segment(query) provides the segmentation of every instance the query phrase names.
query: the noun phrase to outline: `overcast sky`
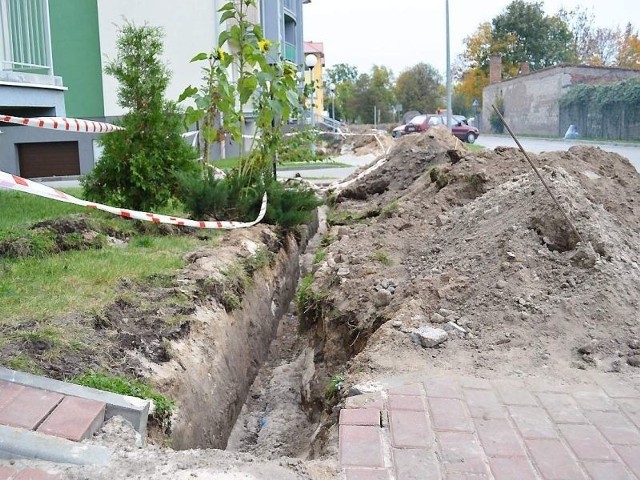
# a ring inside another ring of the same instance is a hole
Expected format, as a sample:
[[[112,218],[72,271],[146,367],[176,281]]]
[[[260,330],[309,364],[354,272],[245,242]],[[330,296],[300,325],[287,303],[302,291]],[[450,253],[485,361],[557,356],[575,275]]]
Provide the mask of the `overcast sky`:
[[[330,66],[341,62],[357,66],[360,73],[368,72],[374,64],[388,66],[396,76],[403,70],[421,62],[430,63],[444,75],[446,67],[445,0],[314,0],[304,7],[304,35],[306,41],[324,42],[326,66]],[[481,22],[489,21],[503,11],[510,0],[449,0],[452,62],[463,50],[463,39],[473,33]],[[555,14],[562,7],[570,10],[579,4],[593,11],[596,16],[595,25],[603,27],[623,27],[630,21],[636,28],[640,28],[640,0],[544,0],[546,14]]]

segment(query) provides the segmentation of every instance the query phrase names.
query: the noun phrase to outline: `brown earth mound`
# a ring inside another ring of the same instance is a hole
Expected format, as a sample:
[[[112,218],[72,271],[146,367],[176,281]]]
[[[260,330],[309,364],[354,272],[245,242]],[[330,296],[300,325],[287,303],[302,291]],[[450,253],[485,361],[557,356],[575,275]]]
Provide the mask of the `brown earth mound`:
[[[326,260],[316,266],[313,290],[322,296],[323,320],[314,325],[315,340],[324,354],[326,376],[330,377],[355,355],[348,365],[349,384],[404,372],[439,368],[483,375],[547,375],[576,380],[588,369],[637,374],[640,323],[637,314],[640,291],[639,229],[640,176],[625,158],[592,147],[578,146],[566,151],[531,156],[585,242],[581,243],[522,155],[516,149],[500,148],[495,151],[469,152],[445,132],[431,132],[400,138],[383,166],[340,191],[331,220],[334,225],[327,238]],[[412,339],[412,329],[426,325],[442,329],[448,322],[449,339],[436,348],[424,349]]]

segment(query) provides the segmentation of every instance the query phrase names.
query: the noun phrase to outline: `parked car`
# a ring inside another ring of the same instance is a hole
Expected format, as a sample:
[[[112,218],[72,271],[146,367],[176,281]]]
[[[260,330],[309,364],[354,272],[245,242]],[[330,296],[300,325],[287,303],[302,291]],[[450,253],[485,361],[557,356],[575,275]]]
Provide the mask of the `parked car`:
[[[394,138],[398,138],[402,136],[405,132],[405,127],[407,126],[403,124],[396,127],[392,130],[392,137]]]
[[[443,125],[447,126],[447,116],[440,114],[427,114],[414,117],[405,127],[405,134],[426,131],[432,126]],[[465,117],[456,115],[452,115],[452,133],[458,138],[468,143],[474,143],[479,136],[479,132],[477,128],[468,125]]]

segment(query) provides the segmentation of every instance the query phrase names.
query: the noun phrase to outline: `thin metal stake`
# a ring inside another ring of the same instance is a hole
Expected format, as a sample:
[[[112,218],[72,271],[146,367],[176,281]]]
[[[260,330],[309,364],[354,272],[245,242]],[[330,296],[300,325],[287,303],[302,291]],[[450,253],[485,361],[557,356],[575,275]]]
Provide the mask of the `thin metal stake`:
[[[568,215],[558,201],[532,161],[517,138],[494,103],[492,107],[516,143],[523,154],[543,184],[549,194],[561,212],[574,233],[580,242],[584,244],[584,240],[570,219]]]

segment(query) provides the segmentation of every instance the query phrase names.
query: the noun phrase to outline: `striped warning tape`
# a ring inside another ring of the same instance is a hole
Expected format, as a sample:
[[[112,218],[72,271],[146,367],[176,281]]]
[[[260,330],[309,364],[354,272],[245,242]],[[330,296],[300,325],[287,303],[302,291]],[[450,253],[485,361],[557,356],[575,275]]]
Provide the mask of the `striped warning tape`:
[[[264,194],[260,211],[258,217],[252,222],[214,221],[197,221],[188,219],[113,207],[105,205],[82,200],[55,189],[21,177],[0,171],[0,188],[14,190],[47,198],[103,211],[126,218],[152,222],[205,229],[232,229],[247,228],[255,225],[263,219],[266,213],[267,205],[267,193]],[[27,118],[0,114],[0,122],[4,122],[33,127],[87,133],[107,133],[124,129],[121,127],[106,123],[80,119],[56,117],[47,117]]]
[[[267,193],[264,194],[260,211],[258,217],[252,222],[214,221],[198,221],[182,218],[118,208],[82,200],[55,189],[24,178],[0,171],[0,188],[19,191],[47,198],[103,211],[126,218],[144,221],[205,229],[235,229],[246,228],[256,225],[264,218],[267,207]]]
[[[57,130],[90,133],[107,133],[119,130],[123,130],[123,128],[112,124],[81,119],[57,117],[39,117],[27,118],[0,114],[0,122],[10,123],[27,126]]]

